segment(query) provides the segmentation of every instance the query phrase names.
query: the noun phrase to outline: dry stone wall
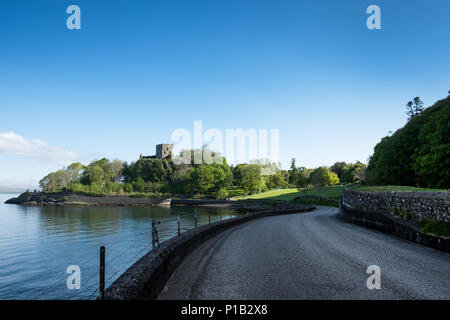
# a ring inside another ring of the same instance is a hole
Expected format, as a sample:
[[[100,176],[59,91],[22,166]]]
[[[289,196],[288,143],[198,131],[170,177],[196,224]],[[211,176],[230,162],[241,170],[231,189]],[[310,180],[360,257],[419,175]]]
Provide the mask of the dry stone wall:
[[[343,204],[356,210],[372,212],[390,212],[390,213],[407,215],[410,219],[418,222],[428,220],[433,220],[449,222],[450,218],[449,208],[450,204],[450,192],[376,192],[356,191],[345,188],[343,194]]]

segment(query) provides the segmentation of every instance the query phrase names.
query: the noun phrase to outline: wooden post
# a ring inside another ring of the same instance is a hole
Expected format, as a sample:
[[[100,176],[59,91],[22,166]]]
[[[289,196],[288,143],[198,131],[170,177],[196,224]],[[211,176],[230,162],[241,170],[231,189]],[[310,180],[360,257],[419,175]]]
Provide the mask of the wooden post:
[[[182,235],[181,234],[180,223],[180,216],[178,216],[178,236]]]
[[[156,249],[155,248],[160,246],[159,240],[158,233],[156,226],[156,224],[158,224],[161,222],[154,220],[156,219],[152,219],[152,249]]]
[[[156,248],[155,247],[155,242],[156,244],[155,237],[155,228],[156,228],[155,224],[155,220],[153,219],[152,218],[151,224],[152,240],[152,249]]]
[[[195,210],[194,219],[195,228],[197,228],[198,223],[197,220],[197,213]]]
[[[102,246],[100,248],[100,272],[99,285],[99,289],[100,299],[102,300],[104,299],[105,283],[105,248],[106,247]]]

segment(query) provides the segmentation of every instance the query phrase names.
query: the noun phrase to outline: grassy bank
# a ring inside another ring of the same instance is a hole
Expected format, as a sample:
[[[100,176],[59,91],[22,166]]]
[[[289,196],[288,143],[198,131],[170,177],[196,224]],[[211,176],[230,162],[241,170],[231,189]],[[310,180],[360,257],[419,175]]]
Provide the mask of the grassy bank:
[[[343,185],[338,185],[334,186],[330,186],[321,188],[310,188],[300,189],[294,188],[273,190],[253,195],[236,197],[232,198],[233,200],[242,199],[251,199],[287,201],[293,201],[296,197],[308,195],[318,196],[335,200],[339,200],[340,195],[342,195],[344,187]],[[446,191],[448,190],[436,189],[418,188],[406,186],[364,186],[356,184],[348,186],[349,189],[360,191],[381,192],[388,192],[392,191],[403,192],[427,192]],[[325,204],[317,202],[317,206]]]
[[[265,199],[270,200],[291,201],[295,198],[299,196],[306,195],[314,195],[332,199],[338,200],[343,191],[343,186],[328,186],[330,187],[318,188],[306,188],[300,190],[296,188],[286,189],[281,189],[273,190],[249,196],[237,197],[232,199]]]

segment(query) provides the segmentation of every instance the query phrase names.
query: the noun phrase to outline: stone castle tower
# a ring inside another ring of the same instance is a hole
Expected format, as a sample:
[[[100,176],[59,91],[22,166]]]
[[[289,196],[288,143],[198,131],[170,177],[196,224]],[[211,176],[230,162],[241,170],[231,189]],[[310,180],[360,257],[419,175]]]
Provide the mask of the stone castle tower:
[[[173,154],[173,144],[160,144],[156,145],[156,158],[164,159],[165,158],[171,158]]]

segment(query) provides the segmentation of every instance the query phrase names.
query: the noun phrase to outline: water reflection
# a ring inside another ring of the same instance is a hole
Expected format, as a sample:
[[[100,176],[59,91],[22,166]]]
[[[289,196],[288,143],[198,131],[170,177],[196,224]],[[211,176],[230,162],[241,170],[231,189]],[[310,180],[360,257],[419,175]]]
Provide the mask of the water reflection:
[[[159,219],[158,229],[161,242],[177,234],[177,220],[180,215],[182,231],[194,228],[194,213],[197,212],[199,225],[207,224],[210,216],[212,222],[230,217],[230,209],[198,207],[174,207],[170,208],[158,207],[29,207],[3,204],[3,202],[15,195],[0,195],[0,299],[87,299],[98,287],[98,274],[99,246],[106,245],[106,285],[110,284],[127,268],[151,248],[151,219]],[[81,267],[81,290],[68,290],[66,284],[66,268],[73,264]]]

